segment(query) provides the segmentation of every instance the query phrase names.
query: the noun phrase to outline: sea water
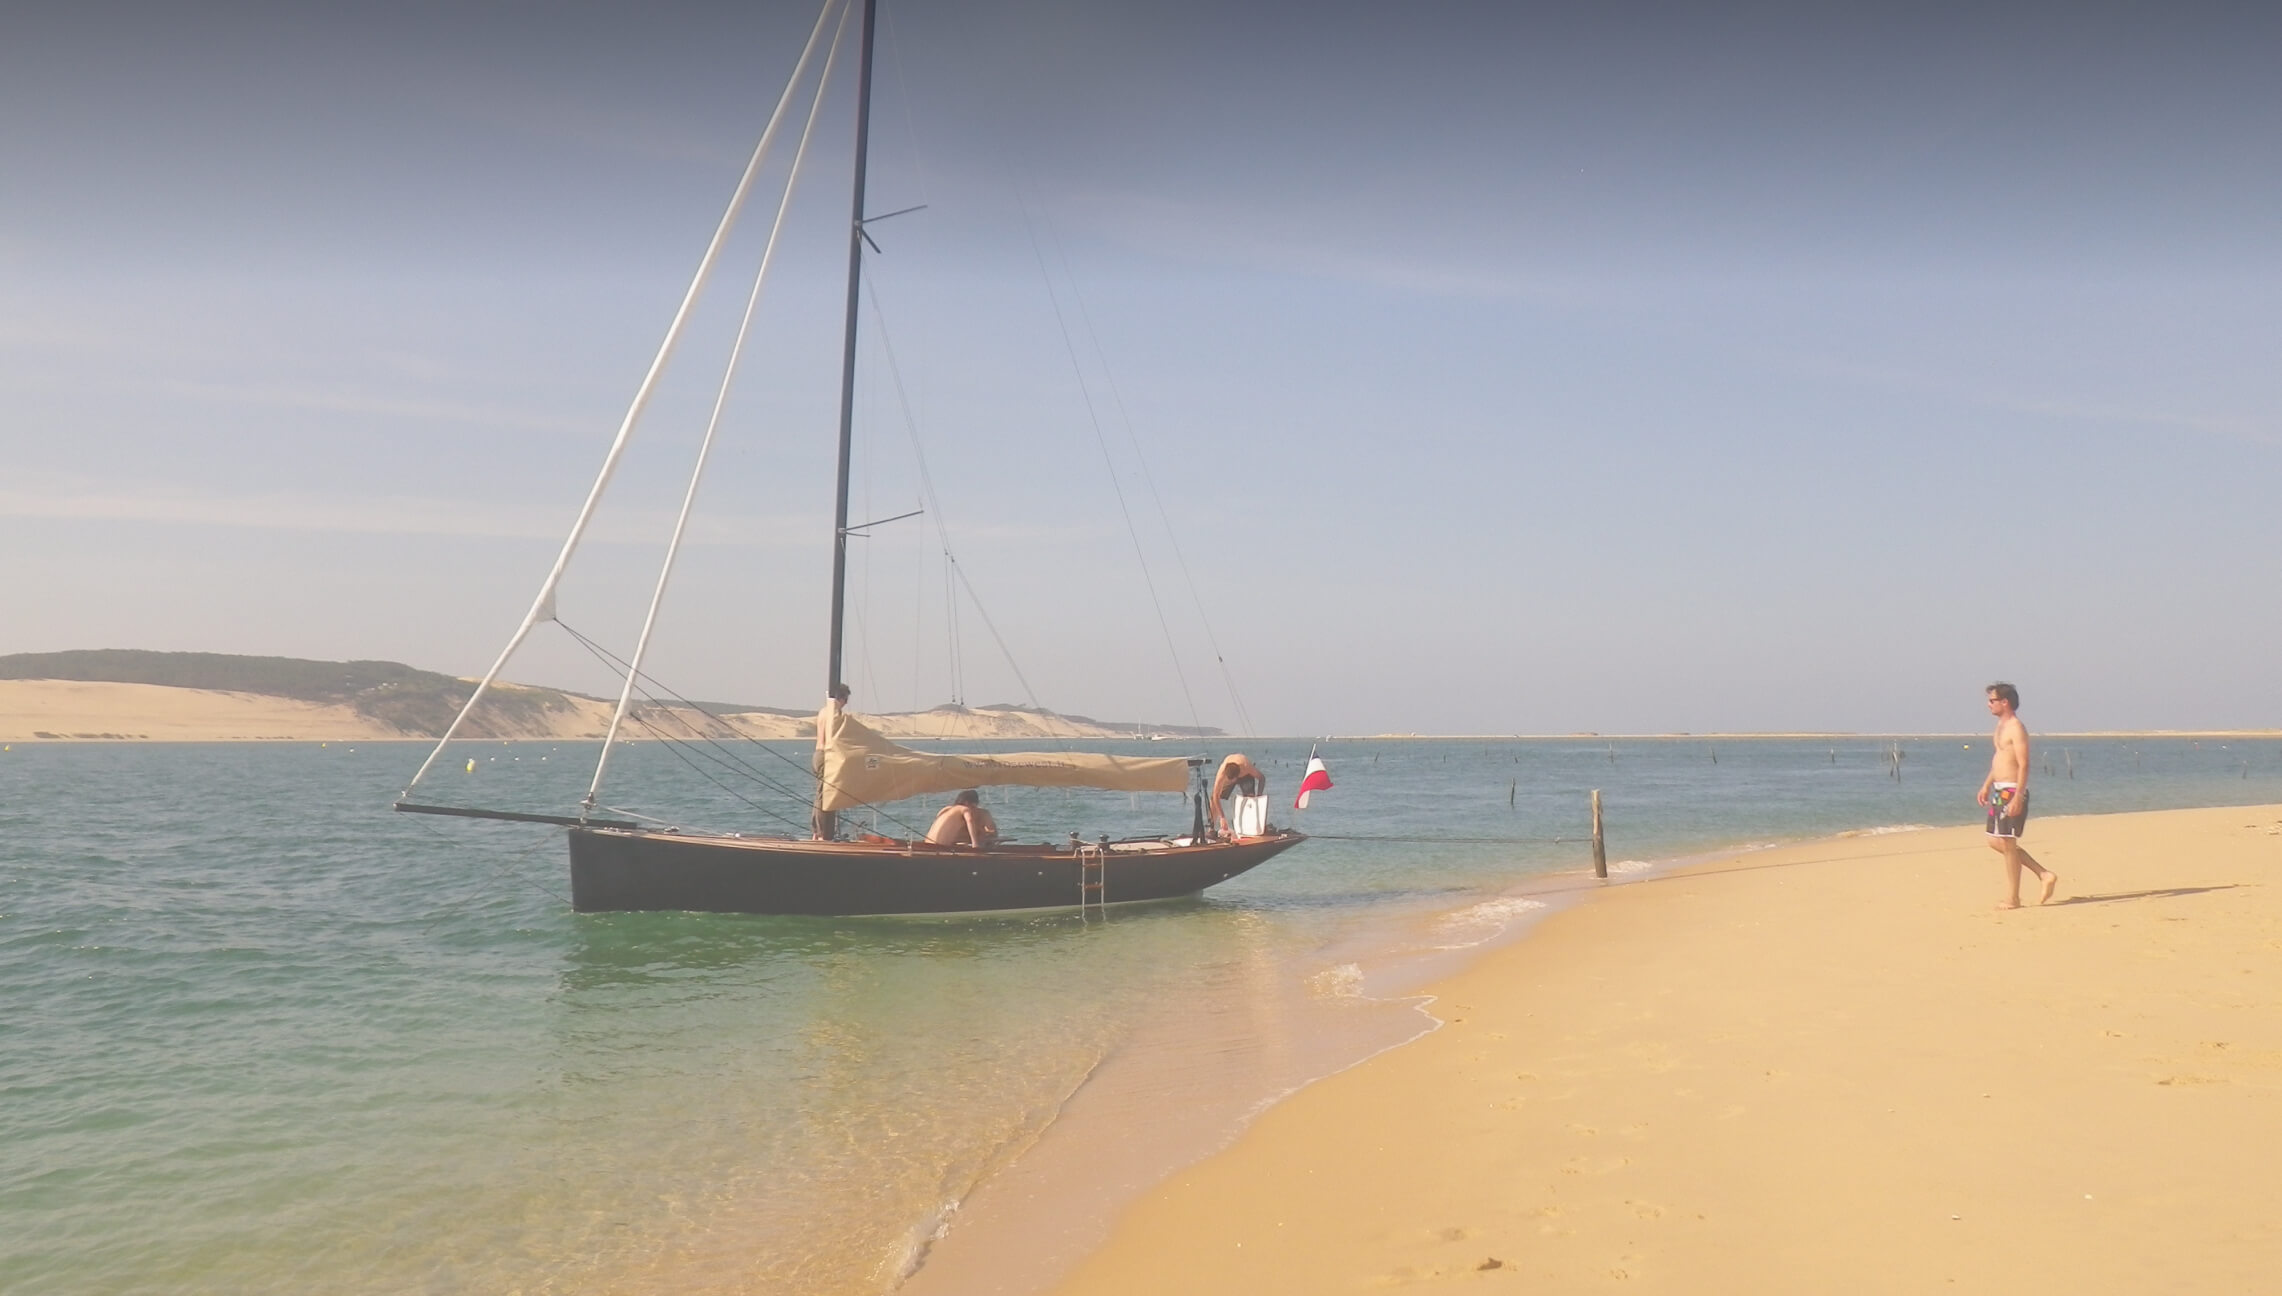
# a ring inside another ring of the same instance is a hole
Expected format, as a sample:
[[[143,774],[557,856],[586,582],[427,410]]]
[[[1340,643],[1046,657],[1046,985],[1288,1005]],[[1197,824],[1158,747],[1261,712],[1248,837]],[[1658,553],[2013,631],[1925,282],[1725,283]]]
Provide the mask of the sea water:
[[[546,828],[392,814],[387,807],[426,750],[402,744],[18,744],[0,760],[0,1289],[31,1292],[887,1292],[958,1243],[963,1207],[1024,1176],[1078,1178],[1119,1138],[1144,1168],[1200,1152],[1273,1095],[1419,1029],[1416,1010],[1371,992],[1378,970],[1436,951],[1482,944],[1538,912],[1529,887],[1589,865],[1589,792],[1602,790],[1613,874],[1696,853],[1851,831],[1975,822],[1986,739],[1343,740],[1319,745],[1337,784],[1297,818],[1316,839],[1194,901],[992,918],[854,920],[570,912],[562,835]],[[2036,749],[2034,816],[2282,801],[2282,741],[2042,738]],[[705,752],[641,743],[614,755],[609,805],[695,827],[776,832],[800,823],[804,743]],[[593,744],[492,742],[457,748],[419,796],[471,805],[561,811],[585,790]],[[1183,830],[1191,811],[1179,797],[991,789],[985,795],[1010,840]],[[1247,742],[1285,809],[1310,743]],[[1928,876],[1972,903],[1986,879]],[[883,832],[924,821],[924,805],[877,821]]]

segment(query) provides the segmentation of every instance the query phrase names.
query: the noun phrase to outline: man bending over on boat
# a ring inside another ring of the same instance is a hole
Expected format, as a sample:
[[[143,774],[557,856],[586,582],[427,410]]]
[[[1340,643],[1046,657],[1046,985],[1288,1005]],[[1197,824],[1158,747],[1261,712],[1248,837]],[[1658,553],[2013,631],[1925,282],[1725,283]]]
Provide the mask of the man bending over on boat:
[[[1232,753],[1223,760],[1215,777],[1212,795],[1212,811],[1216,829],[1221,836],[1230,835],[1224,803],[1233,795],[1265,796],[1266,779],[1261,770],[1246,754]]]
[[[991,813],[979,806],[979,793],[970,789],[958,793],[952,803],[939,812],[926,835],[927,843],[942,846],[970,846],[985,850],[994,846],[999,838],[999,830]]]
[[[825,754],[838,729],[852,691],[846,683],[834,683],[816,719],[816,741],[811,770],[818,782],[818,798],[820,804],[825,790],[822,785]],[[820,805],[812,811],[812,832],[815,840],[825,841],[837,839],[837,812],[823,809]]]

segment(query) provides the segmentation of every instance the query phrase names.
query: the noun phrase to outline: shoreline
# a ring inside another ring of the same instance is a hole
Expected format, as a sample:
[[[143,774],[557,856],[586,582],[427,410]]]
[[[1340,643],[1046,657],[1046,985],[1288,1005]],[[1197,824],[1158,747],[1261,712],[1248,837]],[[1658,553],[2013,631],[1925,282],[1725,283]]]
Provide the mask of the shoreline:
[[[929,1222],[930,1236],[918,1237],[894,1292],[899,1296],[1026,1296],[1053,1291],[1111,1239],[1118,1219],[1190,1169],[1228,1153],[1263,1116],[1311,1088],[1418,1043],[1447,1025],[1434,1011],[1439,985],[1528,940],[1549,920],[1610,890],[1702,867],[1716,867],[1785,848],[1942,830],[1918,823],[1858,827],[1812,839],[1738,841],[1665,858],[1611,860],[1606,882],[1579,865],[1528,875],[1493,893],[1473,893],[1455,907],[1441,901],[1394,914],[1325,957],[1354,959],[1261,994],[1249,1011],[1276,1036],[1326,1030],[1299,1071],[1242,1065],[1247,1041],[1165,1020],[1146,1028],[1066,1097],[1055,1118],[1008,1162]],[[1351,973],[1328,1002],[1310,995],[1337,973]],[[1219,1065],[1208,1077],[1186,1074],[1200,1053]],[[1246,1081],[1252,1086],[1231,1095],[1229,1085]]]
[[[1420,990],[1431,1027],[1274,1102],[1228,1144],[1132,1197],[1087,1257],[1045,1290],[1064,1296],[1163,1290],[1327,1292],[1423,1281],[1535,1276],[1566,1289],[1618,1279],[1676,1290],[1745,1290],[1794,1272],[1804,1283],[1901,1291],[1956,1281],[2096,1287],[2122,1265],[2193,1253],[2207,1289],[2228,1289],[2282,1261],[2282,1237],[2229,1150],[2282,1130],[2282,1033],[2253,969],[2277,970],[2282,897],[2260,893],[2282,858],[2282,805],[2062,816],[2036,823],[2029,846],[2064,878],[2056,904],[2006,914],[1990,909],[1998,864],[1973,826],[1870,830],[1680,861],[1584,888],[1593,901],[1557,907]],[[2146,1256],[2114,1240],[2153,1230]],[[1036,1286],[970,1284],[960,1290],[1017,1292]],[[2047,1095],[2024,1114],[2021,1094]]]

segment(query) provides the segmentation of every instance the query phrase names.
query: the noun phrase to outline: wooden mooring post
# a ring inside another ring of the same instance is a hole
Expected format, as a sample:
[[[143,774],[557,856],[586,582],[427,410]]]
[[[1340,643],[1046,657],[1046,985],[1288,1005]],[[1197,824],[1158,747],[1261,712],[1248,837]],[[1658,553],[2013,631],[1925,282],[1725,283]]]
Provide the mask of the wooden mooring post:
[[[1592,817],[1592,848],[1595,878],[1604,879],[1608,877],[1603,829],[1601,789],[1594,789],[1591,795]]]

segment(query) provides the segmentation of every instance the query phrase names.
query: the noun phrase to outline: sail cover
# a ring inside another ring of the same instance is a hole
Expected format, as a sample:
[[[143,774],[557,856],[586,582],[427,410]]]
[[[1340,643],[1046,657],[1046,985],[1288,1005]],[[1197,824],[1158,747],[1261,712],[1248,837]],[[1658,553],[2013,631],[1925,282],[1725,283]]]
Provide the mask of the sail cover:
[[[951,792],[986,785],[1093,788],[1133,792],[1181,792],[1187,789],[1189,766],[1185,757],[1143,758],[1094,753],[927,754],[902,747],[841,711],[830,720],[831,729],[820,744],[818,809],[835,811],[933,793]]]

